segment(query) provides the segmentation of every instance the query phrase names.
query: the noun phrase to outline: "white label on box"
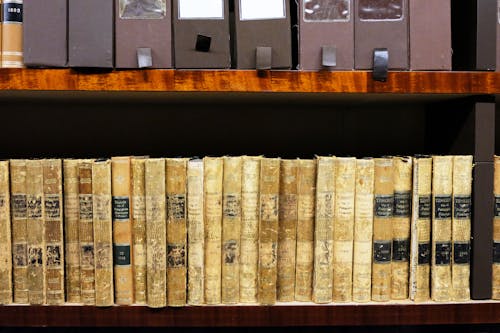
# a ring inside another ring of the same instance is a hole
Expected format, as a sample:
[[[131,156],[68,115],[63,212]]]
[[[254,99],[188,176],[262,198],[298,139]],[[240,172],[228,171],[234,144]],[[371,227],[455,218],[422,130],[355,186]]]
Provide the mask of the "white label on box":
[[[240,21],[249,20],[259,20],[278,19],[282,19],[286,18],[286,11],[285,0],[240,0]]]
[[[178,8],[179,12],[178,15],[179,19],[224,19],[224,0],[178,0]]]

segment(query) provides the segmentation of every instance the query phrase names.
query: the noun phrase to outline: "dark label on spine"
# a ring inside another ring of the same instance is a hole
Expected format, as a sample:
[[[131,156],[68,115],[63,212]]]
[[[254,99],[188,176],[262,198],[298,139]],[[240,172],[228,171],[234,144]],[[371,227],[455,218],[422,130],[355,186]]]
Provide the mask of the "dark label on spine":
[[[225,217],[234,218],[239,217],[241,213],[241,203],[240,196],[234,195],[225,195],[224,197],[223,208],[223,212]]]
[[[121,266],[126,266],[131,264],[130,255],[130,245],[114,245],[113,247],[113,251],[114,265]]]
[[[470,219],[471,217],[471,197],[469,196],[455,196],[454,199],[454,218],[457,219]]]
[[[41,196],[31,195],[29,197],[28,195],[27,209],[28,215],[28,219],[38,219],[42,218],[42,200]]]
[[[224,247],[224,264],[230,265],[232,264],[236,264],[238,263],[237,256],[237,241],[235,240],[230,240],[225,243],[224,244],[223,249]]]
[[[427,243],[419,243],[418,246],[418,265],[426,265],[430,264],[430,257],[431,259],[430,252],[431,247],[430,243],[426,242]]]
[[[171,195],[167,196],[167,208],[169,220],[181,220],[185,219],[186,203],[186,199],[185,195],[181,194],[176,194],[178,195]]]
[[[430,219],[431,217],[431,196],[429,195],[427,196],[419,196],[419,198],[418,217],[421,219]]]
[[[500,264],[500,242],[494,242],[493,245],[493,262],[496,264]]]
[[[394,239],[392,244],[393,248],[393,258],[392,256],[393,261],[407,262],[409,258],[409,246],[410,242],[409,239],[400,240]]]
[[[79,216],[80,220],[92,220],[93,218],[93,206],[92,195],[90,194],[80,194],[79,197]]]
[[[43,259],[42,248],[38,247],[30,247],[28,250],[28,262],[30,266],[41,266],[43,263]]]
[[[453,259],[455,264],[469,264],[470,258],[470,246],[469,242],[457,243],[455,242],[453,245]]]
[[[123,196],[114,196],[112,197],[113,217],[113,221],[129,221],[130,217],[130,201],[129,197]]]
[[[186,251],[185,250],[185,245],[183,244],[168,244],[167,249],[167,264],[169,268],[176,268],[185,267],[186,263],[185,256]]]
[[[410,216],[411,208],[411,193],[409,192],[395,192],[394,197],[394,216],[399,217],[408,217]]]
[[[61,255],[60,246],[58,245],[47,245],[46,248],[46,258],[47,258],[46,262],[46,266],[53,267],[59,267],[61,264]]]
[[[436,243],[435,246],[435,264],[438,265],[449,265],[451,261],[451,245],[450,241],[445,243]]]
[[[389,241],[374,241],[373,247],[374,246],[373,252],[374,250],[374,259],[375,263],[390,263],[391,261],[391,242]]]
[[[59,219],[61,215],[60,210],[60,199],[59,195],[46,195],[44,199],[45,215],[46,219],[53,220],[57,220]]]
[[[15,3],[5,3],[3,4],[2,13],[2,18],[3,22],[9,22],[22,23],[23,21],[23,4]]]
[[[14,260],[14,266],[17,267],[27,266],[27,244],[14,244],[13,250]]]
[[[435,210],[435,218],[438,219],[448,219],[452,217],[452,200],[451,196],[437,196],[434,198]]]
[[[495,217],[500,217],[500,196],[495,196],[495,202],[494,211]]]
[[[81,247],[81,259],[80,263],[82,267],[85,267],[94,266],[94,245],[92,244],[83,244]],[[102,255],[102,253],[99,254]]]
[[[393,216],[393,214],[394,196],[390,195],[377,195],[375,198],[375,217],[384,218],[388,218]]]
[[[12,214],[14,219],[26,219],[27,217],[27,200],[26,195],[22,194],[13,194],[11,198]]]

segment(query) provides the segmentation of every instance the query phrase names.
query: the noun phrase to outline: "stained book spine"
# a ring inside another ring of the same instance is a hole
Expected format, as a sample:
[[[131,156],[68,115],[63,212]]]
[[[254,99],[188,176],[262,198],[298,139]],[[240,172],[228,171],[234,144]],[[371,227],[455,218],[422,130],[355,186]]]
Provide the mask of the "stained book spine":
[[[1,12],[2,16],[1,25],[2,23],[2,34],[1,43],[2,41],[1,67],[10,68],[19,68],[23,67],[23,0],[3,0],[2,8]]]
[[[12,285],[12,254],[11,231],[10,200],[9,171],[9,161],[0,161],[0,304],[8,304],[12,303],[13,292]]]
[[[494,161],[494,190],[495,202],[494,209],[493,232],[493,256],[492,279],[492,299],[500,300],[500,156],[495,156]]]

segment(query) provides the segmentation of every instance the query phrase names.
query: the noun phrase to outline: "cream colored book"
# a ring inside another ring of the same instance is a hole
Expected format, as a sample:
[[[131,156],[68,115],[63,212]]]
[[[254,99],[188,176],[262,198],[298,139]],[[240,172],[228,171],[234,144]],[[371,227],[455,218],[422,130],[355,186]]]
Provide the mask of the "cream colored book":
[[[227,304],[234,304],[239,302],[240,264],[240,242],[241,220],[242,161],[242,157],[225,157],[223,163],[223,209],[222,232],[222,288],[221,293],[222,303]]]
[[[312,301],[316,303],[328,303],[332,301],[333,291],[333,232],[334,222],[335,196],[336,158],[319,156],[317,159],[317,173],[315,201],[315,220],[314,253],[313,287],[312,296]]]
[[[187,267],[186,263],[187,237],[186,204],[187,200],[187,165],[188,159],[180,158],[174,159],[168,158],[166,161],[166,177],[167,219],[167,297],[168,305],[177,307],[186,305],[187,297]]]
[[[432,245],[431,290],[431,298],[435,301],[450,301],[452,297],[451,254],[452,256],[452,196],[453,156],[433,156],[433,176],[432,183],[433,203],[432,226]]]
[[[62,181],[62,161],[59,159],[48,159],[42,161],[43,171],[44,212],[45,220],[44,233],[46,249],[45,275],[46,303],[49,305],[60,305],[65,302],[64,273],[64,258],[63,219],[63,204]]]
[[[452,228],[452,300],[457,301],[466,301],[470,300],[470,250],[471,228],[471,220],[472,202],[471,203],[472,181],[473,157],[469,155],[465,156],[453,156],[453,203]]]
[[[364,159],[356,159],[356,166],[355,199],[354,204],[355,210],[353,248],[353,274],[352,299],[356,302],[368,302],[371,298],[372,249],[373,225],[374,191],[374,160],[369,158]]]
[[[9,161],[0,161],[0,304],[8,304],[12,303],[13,292],[12,285],[12,258],[11,227],[10,204],[9,168]]]
[[[396,300],[408,299],[409,295],[409,257],[410,241],[411,207],[412,173],[413,161],[411,157],[394,157],[394,212],[392,232],[392,254],[393,256],[391,265],[392,269],[391,299]]]
[[[494,188],[495,204],[493,226],[493,247],[493,256],[492,279],[492,299],[496,300],[500,300],[500,156],[494,156]]]
[[[223,158],[204,157],[204,211],[205,233],[205,275],[204,292],[206,304],[212,305],[221,303],[221,289],[222,251],[221,247],[222,241],[222,208],[223,174]]]
[[[256,157],[244,156],[242,166],[242,216],[240,242],[241,242],[240,261],[240,302],[245,303],[257,303],[257,298],[258,254],[259,224],[260,211],[259,211],[260,165],[261,157]]]
[[[2,33],[1,43],[2,41],[1,52],[1,67],[8,68],[23,68],[23,19],[22,10],[23,0],[3,0],[3,12],[7,12],[11,15],[6,15],[6,13],[2,13],[3,18],[0,22],[4,26],[0,30]]]
[[[166,200],[165,177],[165,159],[156,158],[158,159],[147,159],[145,165],[145,183],[146,205],[147,261],[147,303],[149,307],[156,308],[164,307],[167,305],[166,292],[166,264],[167,260],[166,253]]]
[[[279,221],[277,269],[278,273],[277,282],[277,300],[281,302],[289,302],[295,300],[295,278],[297,227],[298,215],[297,185],[298,167],[298,160],[281,160],[280,173]]]
[[[204,189],[204,171],[202,159],[193,159],[188,162],[187,171],[187,202],[188,244],[187,259],[188,267],[187,298],[187,303],[191,305],[200,305],[204,304]]]
[[[409,298],[417,302],[424,302],[430,300],[430,273],[431,251],[431,218],[432,206],[431,201],[432,161],[431,157],[420,156],[414,158],[413,177],[413,186],[411,236]]]
[[[122,258],[115,258],[122,253],[116,251],[114,260],[113,259],[113,234],[112,227],[113,223],[112,218],[113,213],[112,192],[112,169],[110,160],[96,160],[92,162],[92,179],[93,213],[94,246],[95,278],[95,302],[96,306],[110,306],[114,304],[113,261],[122,260]]]

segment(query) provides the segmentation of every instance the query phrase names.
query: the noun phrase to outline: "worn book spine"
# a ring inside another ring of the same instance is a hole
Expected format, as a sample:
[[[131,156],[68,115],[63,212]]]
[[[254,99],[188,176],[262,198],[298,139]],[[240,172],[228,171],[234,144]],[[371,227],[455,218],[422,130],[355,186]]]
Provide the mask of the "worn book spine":
[[[242,186],[241,182],[242,176],[242,157],[224,157],[223,184],[223,209],[222,234],[222,303],[227,304],[234,304],[239,302],[240,248],[241,214],[241,194]]]
[[[44,225],[43,188],[43,169],[41,160],[28,160],[26,163],[26,182],[27,204],[27,229],[28,251],[28,273],[29,304],[45,304],[46,299],[45,280],[45,248]]]
[[[296,255],[297,225],[298,218],[297,185],[298,160],[281,160],[280,174],[279,218],[277,272],[278,270],[277,285],[277,300],[281,302],[289,302],[295,300],[295,277]]]
[[[23,0],[3,0],[2,9],[2,40],[1,38],[2,45],[1,49],[2,53],[1,61],[2,65],[1,67],[10,68],[19,68],[23,67]]]
[[[147,303],[149,307],[156,308],[164,307],[167,305],[166,292],[166,204],[165,177],[165,159],[147,159],[145,165],[145,183],[146,205],[147,273]]]
[[[187,171],[187,207],[188,239],[189,239],[187,252],[188,261],[187,303],[191,305],[200,305],[204,304],[204,190],[204,175],[203,160],[199,159],[193,159],[188,162]]]
[[[45,231],[46,271],[45,285],[46,293],[46,303],[49,305],[59,305],[65,303],[64,272],[64,258],[63,219],[63,204],[62,181],[62,161],[59,159],[48,159],[42,161],[43,169],[43,191],[44,197]]]
[[[223,158],[206,157],[204,160],[204,191],[205,199],[204,203],[205,241],[205,300],[206,304],[221,304],[221,260],[222,252],[221,248],[222,238],[222,214]]]
[[[13,292],[12,285],[12,250],[10,204],[9,168],[9,161],[0,161],[0,304],[8,304],[12,303]]]
[[[391,266],[392,270],[391,299],[396,300],[401,300],[409,298],[409,260],[410,238],[411,204],[412,176],[412,171],[413,161],[411,157],[395,157],[393,161],[394,165],[394,212],[392,232],[392,261]]]
[[[97,160],[92,163],[92,184],[93,206],[93,220],[95,261],[95,306],[110,306],[114,304],[113,258],[113,232],[112,228],[113,224],[112,217],[113,213],[112,192],[112,169],[110,160]]]
[[[493,256],[492,279],[492,299],[496,300],[500,300],[500,156],[494,156],[494,190],[495,202],[494,209],[493,232]]]
[[[432,170],[432,157],[414,157],[413,178],[413,187],[411,233],[411,237],[409,295],[410,299],[419,302],[429,301],[430,297],[430,273],[431,251],[431,192]]]
[[[314,257],[313,286],[312,301],[316,303],[328,303],[332,301],[333,291],[333,237],[335,197],[336,157],[317,157],[317,169],[315,215]]]
[[[373,251],[372,274],[372,301],[389,301],[391,296],[391,269],[392,247],[392,226],[394,198],[393,163],[392,158],[376,158],[374,169],[375,174],[374,183],[374,206],[373,233]]]
[[[452,251],[451,249],[452,233],[452,190],[453,158],[450,156],[433,156],[433,168],[432,191],[433,196],[432,233],[432,246],[431,289],[431,298],[435,301],[451,301],[452,291],[451,260]]]
[[[372,250],[374,194],[374,159],[357,159],[356,165],[355,200],[354,204],[355,210],[353,248],[353,284],[352,288],[353,292],[352,297],[353,301],[358,302],[369,302],[371,297]]]
[[[135,303],[143,305],[147,302],[146,294],[147,276],[147,271],[146,264],[147,260],[146,251],[146,215],[145,192],[145,158],[132,158],[131,161],[131,193],[132,227],[132,250],[134,297]]]
[[[171,159],[166,159],[166,187],[167,221],[167,295],[168,305],[177,307],[186,305],[187,297],[187,267],[186,263],[187,237],[186,205],[187,201],[187,164],[188,160],[183,158]]]
[[[276,289],[277,275],[277,256],[278,234],[279,206],[280,158],[263,158],[261,161],[260,184],[260,195],[259,204],[260,208],[259,229],[259,250],[258,273],[258,302],[263,305],[270,305],[275,304],[277,297]]]
[[[452,228],[452,300],[457,301],[465,301],[470,300],[470,250],[471,228],[471,205],[472,179],[473,157],[469,155],[465,156],[453,156],[453,203]]]
[[[240,239],[241,243],[240,272],[240,302],[245,303],[257,303],[257,298],[258,254],[259,224],[259,203],[260,167],[261,157],[248,156],[243,158],[242,173],[242,213],[241,232]]]
[[[129,305],[134,303],[133,266],[131,204],[130,206],[131,194],[131,158],[126,157],[115,157],[111,158],[112,202],[113,238],[114,276],[115,298],[116,305]]]
[[[78,170],[79,178],[79,219],[78,223],[80,248],[80,276],[81,302],[86,305],[94,305],[96,297],[95,286],[95,276],[94,253],[95,255],[94,242],[93,213],[93,203],[92,160],[79,160]]]

